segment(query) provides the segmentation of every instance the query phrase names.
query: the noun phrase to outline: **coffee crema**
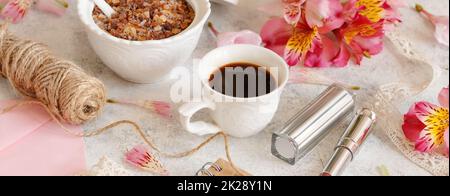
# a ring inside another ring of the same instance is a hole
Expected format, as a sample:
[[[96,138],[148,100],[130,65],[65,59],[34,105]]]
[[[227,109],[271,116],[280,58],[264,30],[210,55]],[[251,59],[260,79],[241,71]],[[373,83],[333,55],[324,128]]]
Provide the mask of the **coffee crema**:
[[[249,98],[262,96],[268,94],[272,92],[278,87],[277,82],[275,78],[267,69],[261,66],[250,63],[240,62],[236,62],[225,65],[221,67],[210,75],[209,82],[209,86],[216,91],[229,96],[240,98]]]

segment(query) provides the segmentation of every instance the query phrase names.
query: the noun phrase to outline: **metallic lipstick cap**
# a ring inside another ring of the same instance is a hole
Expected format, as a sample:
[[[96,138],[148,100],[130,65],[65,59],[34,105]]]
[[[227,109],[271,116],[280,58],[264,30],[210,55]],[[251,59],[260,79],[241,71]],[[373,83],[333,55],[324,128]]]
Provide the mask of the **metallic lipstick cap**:
[[[301,158],[309,152],[331,131],[333,126],[354,109],[355,102],[354,99],[354,95],[344,88],[334,83],[317,98],[305,108],[288,121],[284,128],[272,135],[272,145],[271,150],[273,155],[293,165]]]

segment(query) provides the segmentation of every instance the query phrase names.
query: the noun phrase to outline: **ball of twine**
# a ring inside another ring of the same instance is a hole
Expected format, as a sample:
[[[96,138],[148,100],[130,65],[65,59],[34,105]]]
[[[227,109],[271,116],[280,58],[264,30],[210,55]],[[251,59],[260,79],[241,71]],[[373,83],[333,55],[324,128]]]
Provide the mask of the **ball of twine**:
[[[78,125],[97,117],[106,103],[105,88],[102,82],[97,79],[86,74],[80,67],[73,63],[53,56],[45,45],[33,41],[20,39],[8,32],[7,25],[1,25],[0,32],[0,75],[6,77],[14,88],[21,94],[27,97],[33,98],[38,100],[47,106],[48,110],[59,119],[68,123]]]

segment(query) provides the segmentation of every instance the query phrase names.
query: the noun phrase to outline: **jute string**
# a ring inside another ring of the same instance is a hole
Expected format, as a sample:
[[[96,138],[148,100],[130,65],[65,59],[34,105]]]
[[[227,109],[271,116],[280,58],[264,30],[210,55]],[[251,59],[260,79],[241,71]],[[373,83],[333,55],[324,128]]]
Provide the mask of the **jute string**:
[[[102,128],[82,133],[73,131],[67,128],[62,122],[79,125],[98,117],[103,108],[107,103],[105,88],[102,82],[94,77],[88,75],[78,66],[72,62],[55,57],[48,49],[45,45],[29,40],[20,39],[7,31],[7,23],[0,26],[0,74],[7,79],[10,83],[19,93],[37,101],[25,101],[0,110],[0,115],[8,112],[16,108],[24,105],[35,104],[43,106],[56,123],[68,134],[79,137],[90,137],[99,135],[121,125],[129,125],[147,145],[162,155],[171,158],[180,158],[192,155],[216,138],[220,136],[224,137],[225,149],[227,158],[233,169],[240,174],[243,174],[235,166],[231,159],[228,137],[223,131],[211,136],[196,147],[188,151],[174,154],[164,152],[157,147],[137,123],[130,120],[122,120],[114,122]]]

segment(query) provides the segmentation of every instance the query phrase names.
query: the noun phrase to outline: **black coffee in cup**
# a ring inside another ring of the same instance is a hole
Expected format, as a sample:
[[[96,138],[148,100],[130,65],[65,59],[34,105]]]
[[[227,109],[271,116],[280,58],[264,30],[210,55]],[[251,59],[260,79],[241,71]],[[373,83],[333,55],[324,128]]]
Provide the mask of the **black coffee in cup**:
[[[267,69],[261,66],[249,63],[238,62],[225,65],[220,68],[210,75],[209,82],[212,89],[225,95],[240,98],[249,98],[256,97],[268,94],[275,90],[277,87],[277,82],[275,78]]]

